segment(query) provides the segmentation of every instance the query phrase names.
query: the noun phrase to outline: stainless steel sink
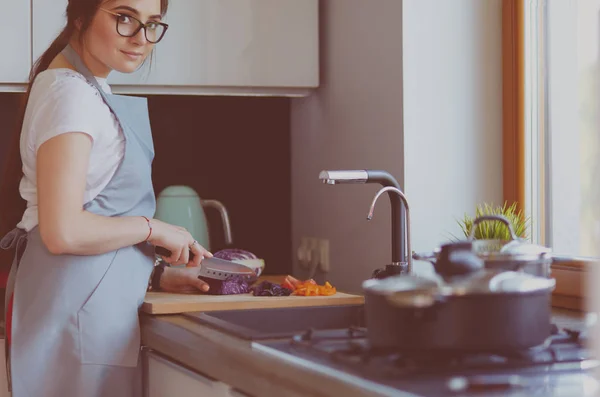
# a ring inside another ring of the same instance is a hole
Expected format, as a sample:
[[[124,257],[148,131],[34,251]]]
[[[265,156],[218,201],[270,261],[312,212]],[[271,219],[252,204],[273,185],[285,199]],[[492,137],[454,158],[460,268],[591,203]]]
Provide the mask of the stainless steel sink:
[[[310,329],[319,330],[334,329],[365,326],[364,313],[364,305],[355,305],[308,307],[280,308],[237,310],[183,313],[187,317],[199,322],[240,338],[250,340],[259,340],[289,338],[294,335]]]

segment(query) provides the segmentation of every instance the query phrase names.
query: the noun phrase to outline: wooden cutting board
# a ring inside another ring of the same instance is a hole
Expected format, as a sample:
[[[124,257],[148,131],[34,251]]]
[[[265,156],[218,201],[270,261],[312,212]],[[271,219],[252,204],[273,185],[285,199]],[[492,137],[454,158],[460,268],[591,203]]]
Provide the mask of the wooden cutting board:
[[[258,297],[250,294],[222,295],[182,294],[156,292],[147,292],[141,311],[151,314],[174,314],[188,312],[250,309],[269,308],[343,305],[364,304],[364,296],[339,292],[331,296],[310,296]],[[265,276],[259,278],[259,282],[265,280],[278,283],[282,282],[284,276]]]

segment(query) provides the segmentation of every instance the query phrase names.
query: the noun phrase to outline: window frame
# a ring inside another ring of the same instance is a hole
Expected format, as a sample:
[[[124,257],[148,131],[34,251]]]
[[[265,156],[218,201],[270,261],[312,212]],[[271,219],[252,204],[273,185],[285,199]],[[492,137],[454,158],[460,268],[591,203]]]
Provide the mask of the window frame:
[[[524,164],[525,153],[524,148],[524,89],[525,85],[524,76],[524,17],[523,13],[524,7],[523,0],[505,0],[502,4],[502,69],[503,89],[502,93],[503,115],[503,199],[509,203],[516,202],[521,209],[525,200],[524,191],[525,186],[524,177],[525,173]]]
[[[540,194],[533,199],[527,196],[527,183],[531,181],[530,175],[527,175],[526,161],[531,160],[525,150],[532,150],[533,142],[527,142],[526,129],[526,76],[527,72],[526,67],[527,33],[525,5],[524,0],[503,0],[502,7],[502,67],[503,89],[502,97],[503,111],[503,200],[509,203],[516,202],[520,210],[534,210],[536,223],[532,230],[532,235],[542,243],[546,241],[548,236],[547,202],[550,198],[548,194],[547,167],[542,168],[537,176],[541,181]],[[552,276],[556,281],[556,287],[553,293],[552,306],[584,311],[587,305],[585,298],[590,295],[586,289],[585,279],[591,271],[592,262],[574,260],[552,265]],[[546,146],[543,141],[546,134],[545,128],[547,123],[546,76],[541,76],[535,86],[542,99],[537,101],[536,123],[543,129],[542,140],[534,142],[544,147],[535,155],[544,156]],[[545,65],[545,42],[536,48]],[[537,0],[545,8],[548,0]],[[527,199],[536,203],[528,208]]]

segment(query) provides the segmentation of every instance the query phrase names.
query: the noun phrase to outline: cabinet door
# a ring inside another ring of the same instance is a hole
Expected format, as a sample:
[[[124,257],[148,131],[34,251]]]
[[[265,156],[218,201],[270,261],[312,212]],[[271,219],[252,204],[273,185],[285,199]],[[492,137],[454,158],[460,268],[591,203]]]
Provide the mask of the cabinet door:
[[[168,13],[165,20],[170,26],[165,38],[155,47],[154,61],[149,70],[150,62],[133,74],[125,75],[113,72],[109,80],[114,84],[139,85],[237,87],[314,87],[318,85],[318,0],[178,0],[170,2]]]
[[[32,39],[33,49],[32,53],[33,57],[32,62],[35,62],[50,45],[66,25],[66,8],[69,0],[32,0],[32,19],[33,23],[32,28],[33,41]]]
[[[0,83],[24,83],[28,81],[28,77],[31,67],[31,31],[30,2],[22,0],[0,0],[0,10],[2,10],[2,23],[0,23],[0,54],[2,54],[2,59],[0,62]]]
[[[264,87],[268,88],[295,87],[305,88],[318,86],[318,0],[176,0],[169,3],[169,11],[165,20],[170,26],[166,36],[156,47],[152,58],[134,74],[124,74],[114,71],[109,77],[109,83],[120,86],[191,87]],[[32,40],[27,40],[27,45],[31,42],[33,59],[28,58],[23,62],[27,64],[26,72],[21,75],[26,76],[32,62],[38,59],[66,24],[66,7],[69,0],[32,0]],[[29,15],[29,6],[27,1],[0,0],[7,3],[9,9],[18,7],[19,11]],[[17,47],[19,53],[29,53],[21,43]],[[3,41],[0,47],[16,44]]]
[[[145,351],[146,362],[145,381],[145,397],[171,397],[175,396],[180,397],[229,397],[229,387],[222,383],[205,377],[195,372],[189,370],[169,360],[150,351]]]

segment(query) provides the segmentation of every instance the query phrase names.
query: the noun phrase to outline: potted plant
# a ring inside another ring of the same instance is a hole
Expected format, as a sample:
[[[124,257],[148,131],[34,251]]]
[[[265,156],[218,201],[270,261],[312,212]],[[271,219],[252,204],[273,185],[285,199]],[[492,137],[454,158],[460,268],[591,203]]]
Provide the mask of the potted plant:
[[[505,201],[504,206],[495,206],[492,204],[484,203],[476,206],[475,217],[465,214],[463,218],[457,221],[466,238],[470,236],[474,220],[483,215],[500,215],[505,217],[511,225],[517,237],[528,241],[530,237],[529,232],[530,218],[525,216],[521,210],[517,210],[517,204],[516,202],[509,206]],[[510,233],[505,224],[499,221],[490,221],[486,220],[478,224],[474,236],[474,240],[498,240],[507,241],[511,240]]]

